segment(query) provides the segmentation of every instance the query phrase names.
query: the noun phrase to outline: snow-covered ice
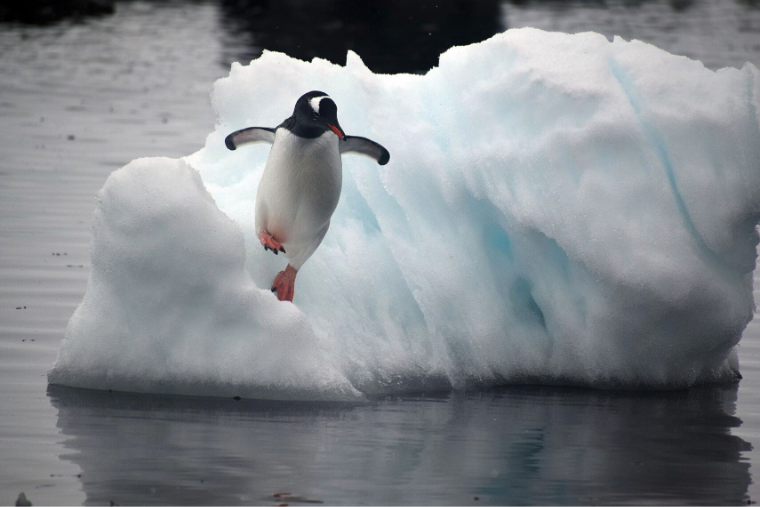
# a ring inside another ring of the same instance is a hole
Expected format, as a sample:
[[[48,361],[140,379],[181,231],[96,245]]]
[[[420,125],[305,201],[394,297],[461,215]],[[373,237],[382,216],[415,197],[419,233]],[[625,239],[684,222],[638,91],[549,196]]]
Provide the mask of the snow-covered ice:
[[[739,371],[735,347],[753,311],[752,280],[760,205],[760,72],[752,64],[713,72],[699,63],[637,41],[609,40],[595,33],[571,35],[520,28],[483,42],[447,51],[427,75],[375,75],[351,52],[344,68],[319,59],[308,63],[270,52],[246,66],[233,64],[230,75],[214,84],[212,99],[220,120],[202,150],[183,159],[139,159],[112,174],[98,196],[93,224],[92,273],[84,300],[71,319],[49,382],[71,386],[131,391],[292,399],[350,399],[397,390],[474,387],[517,382],[565,383],[600,387],[675,388],[702,382],[733,380]],[[278,302],[267,288],[286,260],[263,250],[254,234],[254,201],[269,145],[252,145],[231,152],[223,145],[226,134],[247,126],[275,126],[290,114],[296,98],[312,89],[324,90],[337,102],[340,122],[347,134],[370,137],[389,149],[392,161],[383,167],[364,157],[345,155],[342,198],[323,244],[299,272],[294,304]]]

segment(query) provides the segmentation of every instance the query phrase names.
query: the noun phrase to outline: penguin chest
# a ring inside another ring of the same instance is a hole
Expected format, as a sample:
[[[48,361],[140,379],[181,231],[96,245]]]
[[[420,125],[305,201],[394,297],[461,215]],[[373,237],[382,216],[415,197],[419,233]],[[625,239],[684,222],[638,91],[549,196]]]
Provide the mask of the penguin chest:
[[[338,137],[333,132],[328,132],[317,138],[309,139],[299,137],[282,128],[277,130],[276,137],[264,170],[257,194],[256,213],[256,223],[257,233],[265,230],[283,243],[308,242],[310,238],[320,236],[322,230],[327,226],[339,200],[342,181],[342,171]]]

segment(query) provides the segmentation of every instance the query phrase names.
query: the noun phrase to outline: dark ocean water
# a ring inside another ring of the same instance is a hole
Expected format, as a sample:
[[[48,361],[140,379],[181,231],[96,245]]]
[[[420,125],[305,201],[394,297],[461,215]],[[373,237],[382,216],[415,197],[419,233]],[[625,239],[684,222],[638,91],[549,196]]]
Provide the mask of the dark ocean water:
[[[55,359],[67,321],[84,294],[89,268],[88,248],[94,196],[110,172],[140,156],[184,156],[201,148],[215,121],[207,96],[215,79],[225,76],[231,61],[247,62],[266,47],[304,58],[321,56],[343,64],[346,48],[354,49],[377,72],[423,71],[435,64],[439,52],[452,45],[476,42],[504,29],[528,26],[571,32],[590,30],[644,40],[669,51],[699,59],[712,69],[760,62],[760,7],[751,1],[519,2],[431,3],[390,2],[369,7],[327,0],[293,2],[287,10],[282,2],[116,2],[116,14],[43,26],[0,24],[0,458],[0,504],[12,504],[22,490],[34,504],[277,504],[284,500],[272,495],[287,492],[290,505],[331,504],[739,504],[760,497],[753,479],[760,457],[754,449],[760,442],[760,326],[753,320],[739,345],[743,380],[738,386],[708,387],[670,393],[621,393],[539,387],[514,387],[480,393],[446,393],[387,398],[360,405],[295,404],[100,393],[47,387],[46,374]]]

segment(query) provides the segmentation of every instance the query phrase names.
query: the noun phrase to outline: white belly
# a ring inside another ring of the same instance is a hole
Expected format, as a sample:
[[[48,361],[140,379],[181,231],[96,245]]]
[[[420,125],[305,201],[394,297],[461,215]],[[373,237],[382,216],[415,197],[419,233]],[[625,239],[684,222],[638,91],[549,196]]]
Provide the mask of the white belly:
[[[342,181],[341,161],[337,136],[330,131],[315,139],[305,139],[297,137],[281,127],[277,132],[258,188],[256,204],[256,234],[266,231],[283,244],[291,265],[297,270],[311,256],[321,242],[329,226],[330,219],[339,201]]]

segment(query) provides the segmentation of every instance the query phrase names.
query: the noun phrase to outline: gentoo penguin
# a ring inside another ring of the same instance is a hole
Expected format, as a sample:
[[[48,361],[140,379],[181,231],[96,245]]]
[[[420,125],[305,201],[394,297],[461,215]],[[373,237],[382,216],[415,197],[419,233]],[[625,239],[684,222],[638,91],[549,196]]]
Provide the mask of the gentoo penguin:
[[[390,159],[389,151],[379,144],[366,138],[345,135],[337,119],[337,105],[328,95],[320,91],[311,91],[298,98],[292,115],[275,128],[251,127],[236,131],[226,137],[225,144],[231,151],[247,143],[266,142],[272,145],[257,192],[255,212],[256,233],[265,250],[270,250],[276,255],[281,251],[288,259],[289,265],[275,276],[271,289],[279,300],[293,301],[295,279],[298,271],[321,243],[329,227],[331,217],[339,201],[342,182],[341,154],[351,152],[363,154],[373,158],[381,165],[385,165]]]

